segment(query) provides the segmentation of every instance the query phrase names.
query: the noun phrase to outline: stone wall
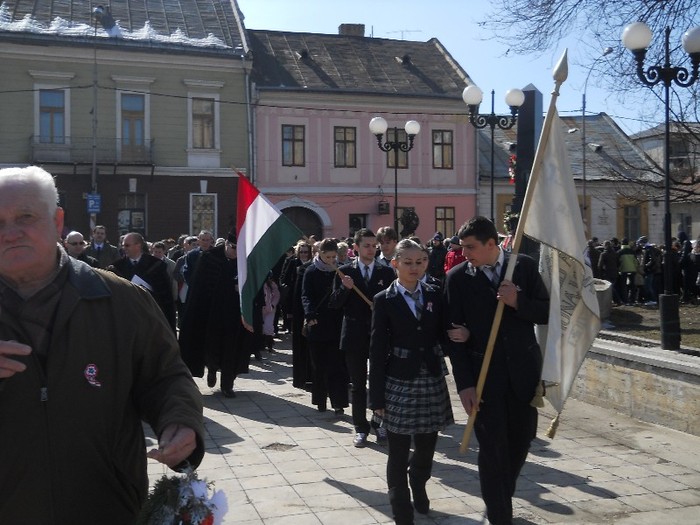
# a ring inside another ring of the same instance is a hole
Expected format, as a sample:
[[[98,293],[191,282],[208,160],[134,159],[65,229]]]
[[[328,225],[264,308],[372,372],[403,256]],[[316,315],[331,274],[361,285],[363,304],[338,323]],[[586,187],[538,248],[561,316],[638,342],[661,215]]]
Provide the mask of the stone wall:
[[[587,403],[611,409],[641,420],[700,436],[700,357],[677,352],[613,342],[597,339],[587,356],[572,389],[571,396]]]

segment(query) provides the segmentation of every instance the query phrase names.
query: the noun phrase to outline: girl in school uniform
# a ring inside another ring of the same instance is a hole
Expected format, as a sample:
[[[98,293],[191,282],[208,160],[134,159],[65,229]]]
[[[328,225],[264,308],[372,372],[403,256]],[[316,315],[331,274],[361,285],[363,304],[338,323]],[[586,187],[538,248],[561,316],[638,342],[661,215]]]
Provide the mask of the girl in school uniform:
[[[446,381],[447,370],[440,343],[444,330],[442,318],[442,297],[439,289],[420,281],[427,268],[428,259],[422,247],[412,240],[404,239],[398,243],[395,257],[391,263],[397,273],[397,279],[385,290],[376,295],[374,299],[370,348],[370,404],[377,416],[381,418],[388,435],[387,485],[395,523],[401,525],[413,524],[414,510],[425,515],[430,507],[425,485],[430,477],[438,432],[454,422]],[[409,458],[412,440],[414,445],[413,455]]]

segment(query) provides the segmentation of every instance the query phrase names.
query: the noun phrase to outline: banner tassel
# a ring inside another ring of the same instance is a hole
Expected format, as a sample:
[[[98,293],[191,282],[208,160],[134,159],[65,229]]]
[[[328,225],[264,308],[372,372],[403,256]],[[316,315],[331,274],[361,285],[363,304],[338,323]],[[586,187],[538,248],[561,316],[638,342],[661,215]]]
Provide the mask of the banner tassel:
[[[557,429],[559,425],[560,417],[560,413],[557,413],[556,417],[553,419],[546,433],[546,436],[551,439],[553,439],[556,433]]]

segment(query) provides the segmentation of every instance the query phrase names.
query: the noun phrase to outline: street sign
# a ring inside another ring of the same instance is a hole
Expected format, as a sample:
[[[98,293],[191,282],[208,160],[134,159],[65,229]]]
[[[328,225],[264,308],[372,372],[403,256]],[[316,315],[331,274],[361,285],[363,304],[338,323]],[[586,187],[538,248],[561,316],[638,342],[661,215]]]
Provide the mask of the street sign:
[[[87,195],[87,213],[101,213],[101,194],[93,193]]]

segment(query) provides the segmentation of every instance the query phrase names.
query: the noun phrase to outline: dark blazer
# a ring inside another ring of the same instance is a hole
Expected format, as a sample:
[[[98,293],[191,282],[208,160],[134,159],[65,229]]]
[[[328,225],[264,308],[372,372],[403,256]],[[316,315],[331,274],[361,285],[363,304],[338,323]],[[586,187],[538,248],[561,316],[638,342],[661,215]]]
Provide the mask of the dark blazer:
[[[314,319],[319,323],[308,327],[307,340],[316,342],[338,342],[340,337],[340,330],[342,322],[342,312],[336,309],[331,309],[328,305],[333,286],[335,272],[319,270],[312,262],[304,272],[302,284],[302,303],[304,310],[304,318],[307,322]]]
[[[90,243],[86,248],[84,252],[86,255],[97,259],[99,267],[104,269],[106,268],[121,258],[121,253],[117,247],[105,242],[99,252],[96,249],[93,243]]]
[[[123,278],[130,281],[136,274],[153,288],[149,291],[162,311],[171,327],[175,330],[175,309],[170,278],[168,274],[167,264],[159,259],[149,254],[143,254],[136,266],[132,265],[130,259],[126,257],[119,260],[109,267],[108,269]]]
[[[518,255],[512,281],[521,289],[518,293],[518,310],[505,306],[484,389],[483,396],[515,394],[519,399],[529,401],[533,396],[541,374],[542,356],[535,337],[534,324],[548,324],[549,295],[538,271],[537,262],[525,255]],[[467,343],[446,343],[447,352],[450,358],[458,391],[476,386],[497,306],[496,289],[484,273],[465,261],[451,269],[446,276],[445,290],[446,310],[445,314],[446,328],[450,328],[452,323],[465,325],[471,333]],[[502,269],[501,280],[510,261],[510,254],[505,253],[505,263]]]
[[[372,317],[372,309],[356,291],[349,289],[342,285],[340,277],[337,273],[334,282],[334,288],[329,301],[329,308],[342,309],[343,317],[340,348],[344,351],[350,351],[364,348],[366,353],[368,348]],[[376,294],[385,289],[394,281],[395,277],[392,269],[375,260],[374,266],[369,283],[365,282],[362,272],[363,265],[357,259],[339,268],[342,273],[351,277],[356,287],[371,301]]]
[[[387,289],[377,294],[374,299],[370,348],[370,406],[374,409],[385,408],[385,382],[387,376],[402,379],[412,379],[418,376],[422,363],[425,363],[430,374],[437,377],[443,374],[443,353],[440,345],[444,332],[442,296],[438,288],[420,282],[423,298],[423,311],[419,322],[408,305],[405,298],[401,296],[395,280]]]

